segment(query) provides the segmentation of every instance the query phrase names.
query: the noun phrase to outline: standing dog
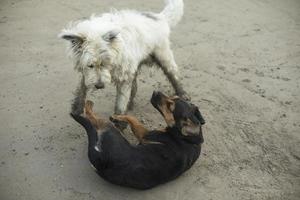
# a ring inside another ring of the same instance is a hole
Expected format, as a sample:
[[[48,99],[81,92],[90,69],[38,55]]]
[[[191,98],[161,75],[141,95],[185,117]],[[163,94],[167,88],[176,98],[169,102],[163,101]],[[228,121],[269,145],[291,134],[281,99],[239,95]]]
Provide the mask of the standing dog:
[[[106,83],[112,82],[116,85],[117,95],[116,93],[115,114],[121,114],[125,113],[132,103],[137,91],[137,76],[139,69],[142,64],[155,64],[160,67],[170,82],[178,96],[182,96],[188,98],[179,81],[178,74],[178,69],[171,49],[169,40],[170,28],[176,25],[183,15],[183,0],[168,0],[165,8],[160,13],[144,12],[140,12],[132,10],[114,11],[97,16],[93,16],[86,20],[71,23],[68,28],[64,29],[60,35],[61,38],[69,41],[69,50],[77,71],[82,73],[82,79],[79,88],[84,88],[89,92],[104,88]],[[82,112],[82,109],[77,112]]]
[[[133,133],[140,142],[138,145],[131,145],[121,134],[120,130],[115,127],[112,123],[95,115],[92,109],[93,103],[88,100],[85,105],[85,117],[72,114],[72,117],[85,128],[88,136],[88,154],[90,162],[96,169],[99,175],[109,182],[120,185],[140,189],[147,189],[174,179],[190,168],[199,157],[203,140],[202,131],[201,126],[205,123],[201,114],[196,106],[178,97],[169,97],[159,92],[154,92],[151,99],[152,105],[162,114],[168,126],[163,130],[156,130],[148,131],[135,117],[127,115],[114,115],[111,119],[112,122],[122,122],[129,123]]]

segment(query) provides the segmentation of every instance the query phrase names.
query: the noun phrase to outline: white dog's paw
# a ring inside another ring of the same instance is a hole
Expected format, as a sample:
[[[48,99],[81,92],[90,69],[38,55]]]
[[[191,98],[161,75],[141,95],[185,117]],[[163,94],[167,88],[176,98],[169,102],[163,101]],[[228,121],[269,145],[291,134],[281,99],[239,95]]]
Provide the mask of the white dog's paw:
[[[191,97],[185,92],[180,95],[179,96],[183,99],[187,101],[191,101]]]

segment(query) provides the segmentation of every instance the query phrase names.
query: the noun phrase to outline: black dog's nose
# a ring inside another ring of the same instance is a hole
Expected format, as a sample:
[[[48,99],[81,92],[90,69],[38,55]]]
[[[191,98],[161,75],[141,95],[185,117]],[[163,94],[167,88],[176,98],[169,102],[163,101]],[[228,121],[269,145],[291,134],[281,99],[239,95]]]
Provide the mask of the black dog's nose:
[[[162,95],[162,92],[154,90],[152,96],[152,97],[156,97]]]
[[[156,103],[159,101],[161,92],[157,91],[153,91],[151,99],[151,103],[157,102]]]
[[[95,84],[96,89],[103,89],[105,86],[103,82],[97,82],[99,83]]]
[[[159,92],[154,90],[152,96],[156,96],[158,93]]]

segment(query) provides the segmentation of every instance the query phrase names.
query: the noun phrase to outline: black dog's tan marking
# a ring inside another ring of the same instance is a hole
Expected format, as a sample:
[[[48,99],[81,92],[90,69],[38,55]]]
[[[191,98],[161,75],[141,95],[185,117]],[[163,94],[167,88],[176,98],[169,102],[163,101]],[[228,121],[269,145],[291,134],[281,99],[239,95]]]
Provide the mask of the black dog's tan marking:
[[[143,139],[145,135],[149,132],[144,126],[136,117],[129,115],[115,115],[111,117],[111,121],[119,123],[120,121],[123,122],[127,122],[129,125],[133,133],[139,141],[139,142],[143,142]]]
[[[72,114],[72,117],[85,128],[88,136],[88,154],[90,162],[96,169],[98,174],[106,180],[112,183],[124,186],[140,189],[147,189],[174,179],[190,168],[200,155],[201,147],[203,140],[201,126],[205,122],[196,106],[178,97],[172,98],[165,95],[159,92],[154,92],[151,99],[152,104],[163,116],[168,125],[163,131],[157,130],[147,130],[135,117],[127,115],[118,115],[111,118],[112,121],[123,122],[129,123],[133,132],[140,142],[138,145],[131,145],[122,135],[119,129],[114,126],[112,122],[109,122],[95,115],[92,110],[92,102],[88,101],[85,106],[85,117]]]

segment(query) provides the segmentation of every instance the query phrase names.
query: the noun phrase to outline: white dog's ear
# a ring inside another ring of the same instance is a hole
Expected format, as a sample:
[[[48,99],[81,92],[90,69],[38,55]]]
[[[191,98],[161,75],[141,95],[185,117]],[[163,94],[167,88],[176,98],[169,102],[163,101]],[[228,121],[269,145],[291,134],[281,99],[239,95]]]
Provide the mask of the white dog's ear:
[[[69,33],[64,33],[60,35],[60,37],[71,42],[73,47],[80,47],[83,43],[85,39],[81,36],[75,34]]]
[[[112,30],[106,33],[102,36],[103,39],[108,42],[112,42],[117,36],[120,32],[121,31],[116,30]]]

